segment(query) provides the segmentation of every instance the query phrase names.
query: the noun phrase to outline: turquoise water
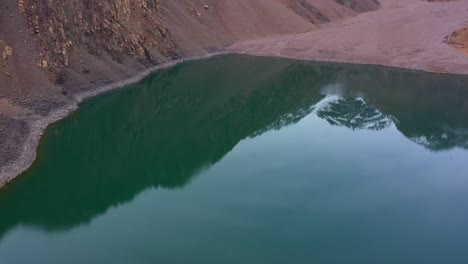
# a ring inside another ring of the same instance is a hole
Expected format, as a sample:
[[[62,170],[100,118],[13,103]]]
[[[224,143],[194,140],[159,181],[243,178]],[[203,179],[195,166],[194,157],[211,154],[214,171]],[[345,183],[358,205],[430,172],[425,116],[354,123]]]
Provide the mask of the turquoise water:
[[[300,62],[280,59],[239,56],[225,56],[202,61],[186,63],[153,75],[130,89],[125,89],[87,101],[78,112],[48,128],[39,148],[39,156],[33,167],[0,192],[0,263],[280,263],[468,263],[468,77],[423,73],[381,67]]]

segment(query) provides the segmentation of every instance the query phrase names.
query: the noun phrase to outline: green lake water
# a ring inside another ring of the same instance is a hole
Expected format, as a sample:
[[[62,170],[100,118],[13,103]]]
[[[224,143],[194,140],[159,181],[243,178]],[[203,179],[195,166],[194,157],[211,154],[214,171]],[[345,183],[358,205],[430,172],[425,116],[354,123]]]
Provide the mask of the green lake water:
[[[87,101],[79,111],[48,128],[38,150],[38,159],[30,169],[5,188],[0,189],[0,264],[187,263],[357,263],[361,264],[404,263],[468,263],[468,77],[417,72],[382,67],[300,62],[290,60],[241,56],[224,56],[211,59],[183,64],[152,75],[130,89],[124,89]]]

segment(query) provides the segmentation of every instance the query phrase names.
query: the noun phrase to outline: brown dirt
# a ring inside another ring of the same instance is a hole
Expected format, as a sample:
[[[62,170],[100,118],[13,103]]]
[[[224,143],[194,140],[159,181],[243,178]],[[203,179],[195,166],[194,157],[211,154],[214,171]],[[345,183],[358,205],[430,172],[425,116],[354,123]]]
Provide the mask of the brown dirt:
[[[458,50],[459,50],[467,55],[468,55],[468,27],[463,28],[463,29],[456,31],[449,35],[445,37],[445,43],[446,43],[452,46]]]
[[[13,161],[13,159],[20,155],[21,149],[17,147],[23,145],[25,140],[28,133],[28,124],[23,120],[15,119],[3,114],[0,114],[0,149],[4,152],[0,156],[0,164],[7,164]]]

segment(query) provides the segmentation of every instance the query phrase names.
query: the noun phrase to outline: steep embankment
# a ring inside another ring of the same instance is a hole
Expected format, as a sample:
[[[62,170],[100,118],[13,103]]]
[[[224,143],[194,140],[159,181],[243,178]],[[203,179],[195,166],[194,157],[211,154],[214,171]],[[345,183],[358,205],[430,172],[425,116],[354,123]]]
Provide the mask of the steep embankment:
[[[77,102],[88,96],[135,81],[151,71],[157,65],[164,65],[181,59],[209,55],[236,42],[270,36],[300,33],[315,29],[322,24],[354,16],[358,13],[375,10],[380,5],[374,0],[177,0],[3,0],[0,6],[0,186],[30,165],[35,157],[35,149],[43,129],[50,123],[64,116],[77,107]]]
[[[0,77],[0,84],[6,88],[2,90],[0,96],[14,98],[36,96],[29,94],[34,91],[43,92],[39,86],[48,86],[44,89],[51,90],[51,84],[60,86],[62,93],[71,94],[90,87],[117,80],[125,73],[129,75],[151,65],[176,58],[203,54],[238,41],[274,35],[304,32],[313,29],[315,25],[355,15],[359,11],[369,11],[378,7],[373,0],[336,1],[332,0],[241,0],[237,1],[221,0],[202,1],[180,0],[173,1],[155,0],[142,0],[134,1],[126,0],[110,1],[81,0],[49,1],[25,0],[8,0],[2,5],[0,44],[9,47],[6,51],[4,72]],[[24,78],[26,71],[29,76]]]

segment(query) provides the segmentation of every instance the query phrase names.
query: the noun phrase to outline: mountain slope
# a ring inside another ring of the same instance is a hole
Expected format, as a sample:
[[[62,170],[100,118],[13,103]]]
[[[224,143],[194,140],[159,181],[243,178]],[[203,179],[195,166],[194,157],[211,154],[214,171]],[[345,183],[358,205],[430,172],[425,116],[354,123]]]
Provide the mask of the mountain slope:
[[[0,97],[27,98],[31,95],[26,90],[24,96],[20,91],[26,86],[35,91],[42,92],[40,86],[60,85],[67,92],[76,92],[76,86],[94,86],[90,80],[97,82],[101,79],[112,81],[118,80],[114,74],[123,70],[132,74],[132,69],[139,69],[170,59],[200,54],[242,40],[281,34],[303,32],[314,29],[315,25],[354,15],[361,9],[361,5],[370,7],[375,0],[336,1],[332,0],[241,0],[235,1],[225,0],[195,1],[187,0],[114,0],[52,0],[48,1],[26,0],[6,0],[1,9],[0,32],[0,48],[9,47],[3,57],[4,63],[0,80],[1,85],[8,88],[0,92]],[[24,80],[23,76],[27,72],[31,80]]]

